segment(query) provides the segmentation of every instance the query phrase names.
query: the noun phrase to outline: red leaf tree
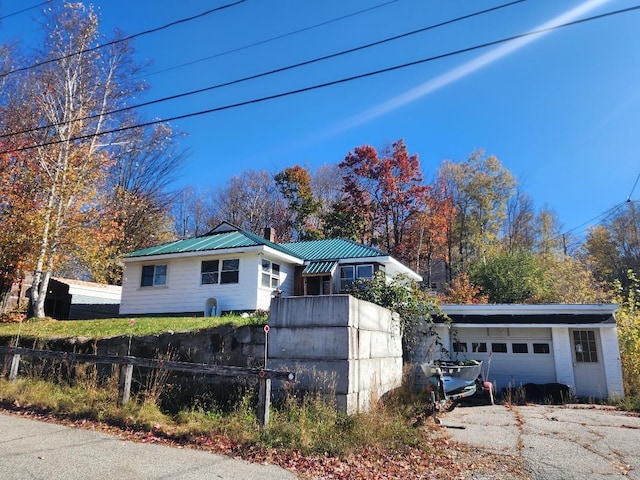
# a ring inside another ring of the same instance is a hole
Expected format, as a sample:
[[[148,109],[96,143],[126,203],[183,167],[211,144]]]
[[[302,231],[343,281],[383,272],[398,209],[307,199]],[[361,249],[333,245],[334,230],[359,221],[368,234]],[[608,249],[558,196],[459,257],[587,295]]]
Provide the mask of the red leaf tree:
[[[380,244],[387,252],[404,260],[411,249],[405,242],[412,222],[424,208],[428,187],[423,184],[423,178],[417,153],[410,156],[403,140],[401,139],[384,148],[379,153],[369,145],[358,147],[348,154],[339,165],[343,173],[344,185],[344,201],[351,214],[363,223],[359,233],[359,241],[370,244]]]

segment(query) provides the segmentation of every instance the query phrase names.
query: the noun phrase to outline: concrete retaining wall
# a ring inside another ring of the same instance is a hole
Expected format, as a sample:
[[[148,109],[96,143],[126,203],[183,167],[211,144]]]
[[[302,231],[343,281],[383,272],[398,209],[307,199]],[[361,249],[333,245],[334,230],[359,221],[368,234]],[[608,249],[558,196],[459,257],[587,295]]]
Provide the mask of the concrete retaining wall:
[[[401,385],[403,368],[400,322],[397,314],[373,304],[345,295],[275,298],[271,305],[268,339],[268,369],[289,369],[296,372],[295,390],[316,391],[335,396],[338,409],[348,413],[366,411],[374,401]],[[133,337],[129,348],[129,336],[124,336],[95,341],[81,338],[53,340],[37,344],[26,338],[21,339],[20,346],[62,351],[111,355],[128,355],[149,358],[167,358],[180,361],[261,368],[264,364],[265,334],[263,326],[238,328],[222,327],[209,329],[194,333],[172,333],[143,337]],[[16,340],[2,337],[0,344],[8,345]],[[273,390],[283,386],[274,382]]]
[[[348,295],[272,298],[270,310],[270,328],[268,350],[269,368],[296,370],[298,386],[305,390],[318,390],[335,395],[338,409],[350,413],[368,410],[372,402],[401,385],[403,364],[402,359],[402,347],[399,317],[388,310],[368,302],[362,301]]]

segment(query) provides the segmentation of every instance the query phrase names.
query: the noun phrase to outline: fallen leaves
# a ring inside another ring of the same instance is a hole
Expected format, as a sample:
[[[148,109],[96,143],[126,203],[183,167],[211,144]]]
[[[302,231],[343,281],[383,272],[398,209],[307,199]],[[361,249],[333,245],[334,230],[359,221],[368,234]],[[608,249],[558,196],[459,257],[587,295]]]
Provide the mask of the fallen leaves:
[[[414,480],[436,479],[443,480],[463,480],[479,477],[499,480],[528,478],[523,472],[519,458],[493,454],[456,443],[447,438],[445,430],[432,426],[427,436],[427,443],[421,446],[404,446],[394,449],[379,446],[363,448],[340,457],[328,455],[304,455],[299,451],[260,448],[254,445],[238,443],[222,435],[187,437],[183,435],[174,435],[158,429],[144,430],[85,419],[71,420],[67,418],[46,413],[21,410],[16,407],[4,412],[85,429],[98,430],[126,440],[142,443],[162,444],[179,448],[194,448],[262,464],[274,464],[296,473],[301,479],[328,480],[389,480],[393,479]]]

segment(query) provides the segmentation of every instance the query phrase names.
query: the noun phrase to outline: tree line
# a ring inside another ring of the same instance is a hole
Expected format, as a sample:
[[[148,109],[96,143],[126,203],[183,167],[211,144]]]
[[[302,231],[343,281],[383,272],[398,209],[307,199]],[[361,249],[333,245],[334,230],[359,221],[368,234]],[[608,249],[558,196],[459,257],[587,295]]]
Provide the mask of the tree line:
[[[628,285],[627,271],[639,268],[636,202],[621,205],[599,225],[588,231],[585,239],[563,233],[556,214],[548,207],[536,212],[532,199],[520,189],[517,180],[496,157],[479,151],[472,152],[466,160],[458,162],[446,160],[434,171],[432,180],[426,182],[417,154],[410,153],[403,140],[377,148],[367,145],[354,148],[340,163],[323,165],[314,171],[297,164],[274,174],[264,170],[244,171],[214,190],[199,191],[193,187],[185,187],[178,195],[173,209],[178,237],[183,238],[203,234],[225,219],[259,235],[266,225],[274,228],[280,241],[301,241],[322,238],[348,238],[387,252],[422,275],[424,290],[435,290],[444,301],[459,303],[596,303],[611,301],[617,293],[616,284]]]
[[[122,269],[119,259],[127,252],[180,238],[202,235],[224,220],[260,235],[266,226],[275,229],[279,241],[301,241],[320,238],[348,238],[385,251],[423,275],[425,290],[436,290],[444,301],[463,303],[596,303],[612,300],[616,285],[629,286],[628,270],[638,271],[640,255],[636,202],[630,201],[615,210],[583,239],[563,234],[555,212],[547,208],[535,210],[533,201],[496,157],[477,150],[462,161],[444,160],[426,179],[417,153],[411,153],[403,139],[376,147],[369,145],[356,146],[336,163],[328,163],[313,170],[297,164],[277,172],[254,170],[241,172],[214,190],[199,190],[196,185],[170,190],[188,154],[179,147],[180,134],[165,123],[139,127],[145,121],[134,104],[150,87],[139,78],[146,66],[135,63],[131,42],[123,38],[108,41],[99,29],[99,16],[81,3],[67,3],[47,9],[41,48],[26,53],[17,43],[0,46],[0,314],[7,310],[10,286],[29,273],[33,279],[30,300],[33,315],[44,316],[44,297],[52,274],[116,284],[121,281]],[[30,65],[34,68],[16,69],[14,65]]]

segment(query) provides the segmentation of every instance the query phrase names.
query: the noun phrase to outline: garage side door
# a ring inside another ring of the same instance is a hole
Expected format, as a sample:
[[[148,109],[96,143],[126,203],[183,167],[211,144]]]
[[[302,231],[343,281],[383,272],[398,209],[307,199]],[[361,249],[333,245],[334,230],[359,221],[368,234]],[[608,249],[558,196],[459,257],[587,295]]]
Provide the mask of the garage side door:
[[[555,363],[553,353],[551,328],[475,328],[452,328],[452,339],[451,354],[453,358],[482,360],[484,364],[484,372],[488,380],[496,384],[497,389],[508,387],[518,387],[527,383],[548,383],[556,381]]]

